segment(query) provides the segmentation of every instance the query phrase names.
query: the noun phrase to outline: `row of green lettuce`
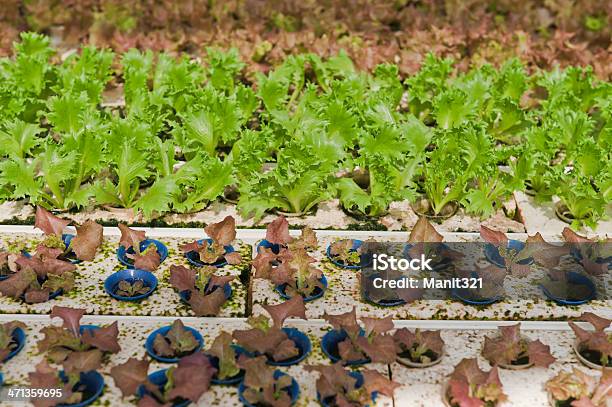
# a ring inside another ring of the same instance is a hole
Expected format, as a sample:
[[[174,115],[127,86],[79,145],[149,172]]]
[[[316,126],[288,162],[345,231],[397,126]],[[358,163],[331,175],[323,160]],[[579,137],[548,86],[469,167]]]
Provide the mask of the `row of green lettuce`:
[[[336,197],[352,213],[375,217],[384,214],[392,200],[419,200],[430,214],[442,214],[450,204],[459,203],[469,213],[485,218],[491,216],[514,191],[529,189],[540,202],[558,196],[575,226],[594,225],[605,216],[612,197],[612,84],[596,80],[588,67],[530,73],[515,59],[496,69],[485,64],[458,75],[451,60],[428,56],[418,74],[402,79],[395,64],[381,64],[371,73],[357,71],[344,53],[324,61],[313,54],[290,56],[283,64],[249,82],[242,75],[243,66],[235,50],[208,49],[205,61],[133,50],[118,56],[107,50],[84,47],[61,61],[44,35],[25,33],[15,47],[15,58],[0,60],[0,200],[28,199],[29,203],[60,210],[100,205],[138,209],[147,217],[200,210],[229,190],[236,195],[241,215],[260,217],[269,209],[304,214],[321,202]],[[104,90],[122,88],[125,107],[104,107]]]

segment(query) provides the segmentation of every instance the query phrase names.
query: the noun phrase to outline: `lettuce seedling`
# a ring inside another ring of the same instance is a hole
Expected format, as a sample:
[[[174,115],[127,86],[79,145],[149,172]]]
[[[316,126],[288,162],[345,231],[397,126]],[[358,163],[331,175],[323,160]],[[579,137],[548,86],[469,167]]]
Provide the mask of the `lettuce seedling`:
[[[226,253],[224,247],[230,245],[236,238],[236,230],[235,219],[231,216],[227,216],[220,222],[211,224],[205,227],[205,232],[213,242],[209,243],[206,239],[199,243],[197,240],[187,244],[181,245],[181,250],[186,253],[193,251],[198,253],[200,261],[207,264],[213,264],[224,259],[229,264],[235,265],[241,262],[241,256],[238,252]]]
[[[173,322],[170,330],[164,335],[158,333],[154,339],[153,348],[157,355],[165,357],[177,357],[181,358],[193,352],[198,347],[199,343],[191,331],[187,330],[181,320],[179,318]]]
[[[141,252],[140,247],[140,243],[146,239],[146,232],[129,228],[126,224],[120,223],[118,226],[121,232],[120,245],[127,249],[132,248],[135,253],[126,253],[126,257],[132,260],[135,268],[149,271],[153,271],[157,269],[161,262],[161,257],[157,249],[156,245],[151,243],[145,250]]]
[[[95,370],[99,367],[99,357],[91,353],[89,354],[82,354],[78,361],[68,364],[64,364],[63,369],[63,377],[60,373],[60,369],[51,367],[45,359],[36,365],[35,371],[28,374],[30,386],[34,388],[55,389],[61,389],[61,397],[51,398],[32,398],[31,401],[35,407],[49,407],[69,405],[73,405],[82,402],[85,396],[85,388],[79,384],[80,374]]]
[[[132,282],[125,280],[119,281],[115,294],[118,296],[127,297],[134,297],[148,293],[150,291],[150,287],[147,286],[143,280],[139,279]]]
[[[18,328],[25,329],[25,324],[20,321],[13,321],[0,324],[0,363],[2,363],[7,357],[15,348],[17,345],[12,336],[14,331]]]
[[[81,225],[76,227],[76,236],[70,241],[70,245],[66,247],[62,239],[63,230],[69,225],[71,221],[59,218],[40,206],[36,209],[35,223],[35,227],[43,231],[46,236],[42,244],[51,249],[60,249],[64,251],[57,258],[64,260],[73,252],[75,257],[80,260],[87,261],[92,261],[97,251],[103,240],[103,227],[91,219],[86,221]]]
[[[312,372],[318,372],[319,376],[316,383],[317,392],[321,400],[331,405],[351,407],[375,405],[373,394],[382,394],[388,397],[393,397],[394,390],[401,385],[389,379],[379,372],[369,369],[364,369],[359,372],[363,377],[363,383],[357,387],[357,379],[352,371],[345,368],[339,363],[331,365],[306,366],[306,370]]]
[[[498,375],[498,368],[494,367],[488,372],[481,370],[478,365],[477,359],[473,358],[465,358],[455,368],[450,377],[447,393],[443,395],[449,399],[451,406],[456,407],[466,407],[492,405],[505,401],[508,397],[503,393],[502,384]]]
[[[121,391],[124,398],[135,394],[142,385],[145,393],[139,402],[140,406],[165,406],[186,401],[197,403],[201,396],[209,389],[211,379],[217,371],[210,363],[209,359],[202,352],[196,352],[181,359],[176,366],[170,367],[166,372],[166,384],[158,386],[150,382],[148,378],[149,361],[130,358],[124,363],[111,368],[110,373],[116,385]]]
[[[322,317],[336,330],[346,332],[347,338],[342,341],[338,344],[338,350],[341,360],[345,362],[350,362],[363,359],[368,358],[375,363],[392,363],[396,358],[396,346],[392,335],[388,332],[392,330],[394,326],[391,317],[381,318],[364,317],[360,319],[364,326],[363,331],[358,323],[356,317],[356,310],[354,306],[352,311],[337,315],[332,315],[325,313]]]
[[[417,364],[426,364],[434,361],[442,357],[444,346],[444,342],[440,335],[440,331],[423,331],[418,328],[413,332],[406,328],[401,328],[394,332],[393,337],[396,347],[396,352],[399,358],[406,358]]]
[[[238,375],[240,371],[237,361],[237,353],[234,347],[232,346],[233,338],[231,334],[222,330],[215,339],[209,349],[205,353],[218,359],[218,370],[216,374],[217,378],[221,380],[227,379]]]
[[[503,232],[493,230],[481,224],[480,229],[480,236],[489,243],[495,246],[499,253],[504,260],[506,269],[508,273],[521,277],[527,276],[532,270],[532,264],[521,264],[520,262],[532,257],[531,250],[526,250],[527,246],[522,250],[518,251],[512,248],[508,248],[508,244],[509,240]],[[534,248],[533,245],[530,245],[530,248]]]
[[[263,305],[263,307],[268,313],[273,321],[270,325],[270,319],[262,315],[248,317],[247,323],[253,328],[246,330],[235,330],[232,335],[239,345],[248,351],[260,355],[264,355],[276,361],[281,361],[289,359],[299,355],[299,350],[294,341],[288,338],[287,334],[281,329],[285,319],[291,316],[306,319],[304,302],[301,296],[296,296],[285,302],[277,305]]]
[[[292,383],[292,377],[286,374],[281,375],[275,378],[274,369],[267,364],[266,356],[262,356],[251,358],[242,355],[239,359],[239,365],[245,372],[245,376],[242,383],[245,388],[242,394],[246,401],[253,405],[261,406],[288,407],[292,406],[291,397],[286,390]]]
[[[49,326],[41,328],[41,333],[45,336],[37,344],[39,352],[46,352],[48,359],[54,363],[62,364],[67,367],[80,363],[85,357],[90,365],[89,370],[96,370],[101,366],[103,354],[118,353],[121,349],[118,340],[118,325],[116,321],[109,325],[100,327],[81,330],[80,320],[85,313],[85,309],[76,309],[65,307],[53,306],[50,318],[60,318],[64,321],[62,326]]]
[[[22,254],[15,260],[18,270],[6,279],[0,282],[0,293],[7,296],[17,299],[23,298],[26,303],[39,303],[48,301],[50,294],[60,289],[65,292],[69,291],[73,288],[76,268],[75,264],[58,259],[59,256],[63,253],[63,249],[49,248],[43,245],[39,245],[34,254],[29,257]]]
[[[341,239],[330,244],[330,254],[337,260],[347,265],[356,265],[360,264],[361,260],[360,256],[361,254],[361,246],[357,250],[353,250],[354,240],[352,239]]]
[[[234,279],[235,276],[218,275],[214,274],[219,271],[216,267],[208,266],[193,270],[186,267],[174,265],[170,267],[170,284],[181,293],[185,293],[187,303],[188,302],[196,316],[214,316],[218,314],[222,306],[226,300],[224,286]]]
[[[300,248],[286,250],[277,256],[272,253],[270,249],[258,254],[262,258],[269,256],[269,261],[262,267],[260,262],[253,262],[256,269],[255,277],[269,279],[273,284],[278,285],[286,284],[286,291],[289,296],[297,295],[307,297],[311,295],[317,289],[323,289],[324,287],[320,280],[323,275],[322,271],[312,265],[316,260],[307,253],[305,249]],[[279,261],[278,266],[272,267],[273,261]]]
[[[499,335],[495,337],[485,337],[484,346],[482,352],[483,357],[493,365],[510,366],[532,364],[539,367],[547,367],[555,361],[555,358],[551,355],[549,347],[538,340],[533,341],[525,337],[520,334],[520,323],[513,325],[499,327]]]
[[[546,382],[545,387],[557,404],[561,406],[584,407],[606,407],[612,397],[612,370],[604,370],[601,375],[598,384],[595,377],[587,374],[577,368],[573,368],[572,372],[564,371],[560,371],[557,375]]]
[[[321,271],[312,265],[316,260],[308,254],[307,250],[315,249],[317,245],[316,234],[308,227],[303,229],[299,238],[290,237],[288,223],[285,217],[279,217],[268,225],[266,233],[266,239],[269,243],[279,246],[277,254],[273,248],[260,247],[259,251],[252,264],[256,271],[255,277],[268,279],[276,285],[287,284],[287,294],[291,296],[297,294],[304,296],[310,296],[316,288],[323,289],[323,284],[319,281],[323,275]]]
[[[562,233],[565,241],[572,245],[572,247],[580,256],[580,263],[589,274],[596,276],[604,275],[608,270],[609,264],[609,260],[612,255],[612,238],[609,238],[600,240],[596,238],[589,239],[577,234],[571,228],[565,227]]]
[[[580,319],[587,322],[593,326],[594,330],[587,330],[582,328],[572,321],[568,322],[578,339],[578,350],[582,356],[593,363],[606,367],[612,367],[612,332],[606,332],[606,329],[612,324],[612,320],[601,317],[589,312],[585,312],[580,317]]]

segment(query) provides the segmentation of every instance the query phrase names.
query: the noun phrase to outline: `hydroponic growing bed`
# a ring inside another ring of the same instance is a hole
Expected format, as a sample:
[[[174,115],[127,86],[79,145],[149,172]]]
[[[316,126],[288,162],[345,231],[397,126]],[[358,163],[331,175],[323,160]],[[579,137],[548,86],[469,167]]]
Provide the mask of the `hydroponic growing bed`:
[[[530,4],[514,15],[514,6],[423,2],[333,2],[309,14],[296,2],[193,2],[177,4],[133,2],[131,11],[112,1],[44,5],[15,0],[16,14],[0,10],[0,30],[12,38],[25,26],[45,33],[23,32],[10,49],[0,37],[0,98],[0,405],[69,406],[289,406],[610,407],[612,402],[612,273],[612,87],[609,81],[609,10],[601,5]],[[373,257],[385,253],[409,261],[430,259],[434,267],[400,274],[382,273]],[[408,277],[450,283],[446,286],[377,289],[376,277],[395,284]],[[481,287],[454,286],[458,280],[480,281]],[[159,20],[174,24],[171,34]]]

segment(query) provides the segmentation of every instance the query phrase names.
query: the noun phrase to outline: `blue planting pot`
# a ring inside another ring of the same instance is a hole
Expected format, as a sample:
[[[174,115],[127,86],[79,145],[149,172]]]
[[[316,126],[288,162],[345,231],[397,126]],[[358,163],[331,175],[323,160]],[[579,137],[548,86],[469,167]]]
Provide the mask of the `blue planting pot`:
[[[84,386],[83,396],[84,398],[81,402],[73,404],[59,404],[60,407],[84,407],[90,405],[99,398],[103,391],[105,386],[104,379],[102,375],[96,371],[90,371],[88,372],[80,373],[80,377],[79,381],[75,387],[77,388]],[[64,371],[60,371],[60,379],[65,382],[67,382],[68,378]]]
[[[18,354],[23,348],[25,344],[26,340],[26,336],[25,331],[21,328],[18,327],[13,330],[12,334],[12,338],[14,342],[18,345],[9,353],[5,359],[0,362],[6,362]]]
[[[244,376],[244,370],[240,370],[240,372],[234,376],[224,379],[219,379],[216,374],[212,377],[211,382],[212,384],[227,385],[232,385],[237,384],[241,382]],[[237,361],[241,354],[247,354],[247,352],[241,347],[237,345],[233,344],[231,346],[235,352],[236,359]],[[207,355],[212,366],[218,370],[219,366],[219,359],[215,356]]]
[[[379,301],[375,301],[369,296],[367,288],[362,290],[363,296],[366,301],[378,306],[387,307],[391,307],[405,305],[406,301],[400,298],[394,299],[388,299],[390,300],[384,299]]]
[[[121,301],[139,301],[151,295],[157,287],[158,281],[154,274],[145,270],[130,268],[132,269],[127,269],[116,272],[107,277],[104,283],[105,291],[114,298]],[[131,297],[117,295],[116,292],[121,281],[126,281],[132,284],[141,279],[149,289],[146,293]]]
[[[559,297],[553,295],[544,285],[540,285],[542,290],[548,299],[552,300],[559,304],[564,305],[578,305],[586,303],[592,300],[596,297],[596,288],[593,282],[587,277],[581,274],[574,272],[568,272],[567,275],[567,281],[572,284],[577,285],[581,285],[585,286],[589,289],[589,293],[586,298],[578,300],[571,300],[567,298]]]
[[[2,387],[4,383],[3,375],[0,371],[0,388]]]
[[[163,369],[155,372],[149,375],[148,379],[151,383],[159,388],[159,390],[163,392],[164,387],[167,383],[167,379],[166,375],[167,369]],[[184,407],[188,406],[191,402],[190,400],[181,400],[183,401],[172,403],[172,407]],[[142,398],[146,394],[150,394],[142,384],[137,391],[137,397]]]
[[[286,333],[288,338],[294,342],[296,347],[299,349],[299,354],[292,358],[286,360],[280,361],[275,361],[269,357],[267,364],[275,366],[288,366],[297,364],[303,360],[307,357],[311,350],[311,343],[307,335],[303,333],[296,328],[288,328],[286,327],[281,329]]]
[[[441,259],[443,260],[436,263],[431,263],[431,267],[433,271],[442,271],[446,269],[451,265],[452,261],[451,259]],[[407,259],[412,259],[408,251],[415,245],[408,243],[404,246],[403,253],[403,257]],[[440,249],[449,250],[451,249],[445,244],[443,243],[430,243],[428,244],[437,245]]]
[[[256,254],[260,252],[260,248],[264,248],[271,249],[274,254],[279,254],[281,249],[281,247],[285,247],[287,246],[282,246],[279,244],[272,243],[266,240],[266,239],[262,239],[258,244],[256,248]]]
[[[291,405],[295,404],[299,396],[300,391],[299,386],[295,379],[292,378],[291,385],[284,389],[289,395],[291,399]],[[247,407],[256,407],[250,403],[245,399],[243,394],[246,389],[246,387],[243,382],[241,382],[238,391],[239,398],[243,405]],[[280,370],[274,370],[274,378],[277,379],[282,376],[288,375]]]
[[[81,263],[81,260],[77,259],[75,254],[73,250],[71,250],[63,257],[67,257],[67,259],[66,260],[73,264],[77,264]],[[62,237],[62,241],[63,241],[66,248],[66,249],[69,247],[72,240],[75,236],[76,235],[70,234],[63,234]],[[68,258],[68,256],[73,257],[75,258]]]
[[[582,254],[579,249],[580,248],[575,246],[574,244],[570,252],[571,255],[577,263],[581,263],[583,258]],[[607,263],[608,265],[608,270],[612,270],[612,256],[606,258],[600,257],[596,258],[593,262],[600,264]]]
[[[348,338],[348,334],[343,330],[339,330],[333,329],[325,334],[322,339],[321,343],[321,347],[324,354],[334,363],[335,363],[341,360],[338,349],[338,344]],[[354,366],[366,364],[372,361],[368,358],[347,362],[344,362],[345,365],[350,366]],[[359,335],[364,337],[365,331],[361,328]]]
[[[333,264],[339,267],[347,269],[358,269],[362,268],[362,264],[363,262],[363,267],[367,267],[371,264],[373,260],[371,256],[367,256],[362,254],[360,257],[360,264],[356,265],[348,265],[343,262],[336,259],[331,253],[331,243],[327,248],[326,252],[327,256]],[[353,244],[351,249],[348,250],[351,252],[356,252],[363,245],[363,241],[354,239]]]
[[[146,239],[140,242],[140,251],[141,253],[147,249],[151,244],[155,245],[158,253],[160,256],[160,263],[166,259],[168,255],[168,248],[161,242],[157,240],[153,239]],[[133,260],[127,257],[127,254],[134,254],[134,250],[133,247],[125,248],[124,246],[120,245],[117,250],[117,257],[120,263],[124,265],[129,268],[134,268]]]
[[[318,287],[308,296],[303,296],[304,301],[307,302],[312,301],[319,298],[323,296],[328,286],[327,278],[323,275],[319,280],[323,286],[323,288]],[[287,299],[293,298],[286,293],[287,285],[285,282],[284,284],[275,286],[275,290],[282,298]]]
[[[229,263],[223,258],[214,263],[206,263],[200,260],[199,254],[195,251],[190,251],[184,254],[187,259],[189,263],[197,267],[202,267],[208,265],[213,266],[219,268],[223,267]],[[232,245],[228,245],[224,246],[225,254],[231,253],[235,251]],[[205,240],[209,244],[213,243],[213,239],[207,238],[209,239],[201,239],[197,241],[201,245]]]
[[[469,289],[461,289],[453,288],[451,292],[454,297],[467,304],[477,306],[482,306],[489,305],[498,301],[503,297],[500,296],[496,296],[489,298],[478,299],[474,299],[470,298],[469,293]]]
[[[360,388],[363,386],[364,380],[362,373],[356,371],[352,371],[347,374],[356,379],[356,388]],[[318,391],[317,393],[317,399],[323,407],[330,407],[335,405],[335,397],[329,397],[322,400]],[[374,404],[378,395],[376,391],[371,393],[371,398]],[[369,407],[369,404],[364,406],[365,407]]]
[[[299,354],[292,358],[281,361],[275,361],[267,355],[267,364],[274,366],[289,366],[297,364],[308,356],[311,350],[311,343],[307,335],[303,333],[296,328],[288,328],[286,327],[281,330],[286,333],[287,337],[295,343],[295,345],[299,350]],[[253,357],[261,355],[256,352],[250,352],[246,350],[243,352],[248,356]]]
[[[506,268],[505,259],[500,255],[498,247],[488,242],[484,247],[484,253],[487,260],[498,267],[502,268]],[[522,251],[525,247],[525,243],[517,240],[510,239],[507,243],[507,249],[511,249],[517,252]],[[534,261],[533,257],[529,257],[518,262],[518,263],[523,265],[532,264]]]
[[[176,363],[181,359],[178,357],[164,357],[156,354],[154,348],[154,341],[157,335],[160,334],[163,336],[167,335],[171,328],[171,326],[166,326],[156,330],[150,334],[146,340],[145,345],[146,350],[149,355],[154,359],[160,362],[167,363]],[[191,332],[197,341],[198,345],[191,353],[198,352],[203,346],[204,342],[203,338],[199,332],[193,328],[186,326],[185,325],[185,329]]]
[[[191,296],[191,291],[189,290],[185,290],[178,293],[180,297],[183,302],[188,304]],[[224,294],[226,301],[231,297],[233,291],[230,284],[226,283],[223,287]],[[216,289],[220,289],[218,285]]]

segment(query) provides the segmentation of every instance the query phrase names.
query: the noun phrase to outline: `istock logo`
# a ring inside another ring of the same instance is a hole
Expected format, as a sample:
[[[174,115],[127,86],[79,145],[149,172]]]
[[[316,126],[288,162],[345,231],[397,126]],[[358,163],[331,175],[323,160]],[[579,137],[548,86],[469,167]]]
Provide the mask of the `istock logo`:
[[[420,258],[408,259],[404,258],[396,259],[393,255],[389,255],[382,253],[384,254],[373,254],[373,266],[374,270],[383,271],[388,270],[409,271],[407,270],[419,271],[428,270],[429,272],[433,270],[429,264],[433,259],[427,258],[422,253]]]

